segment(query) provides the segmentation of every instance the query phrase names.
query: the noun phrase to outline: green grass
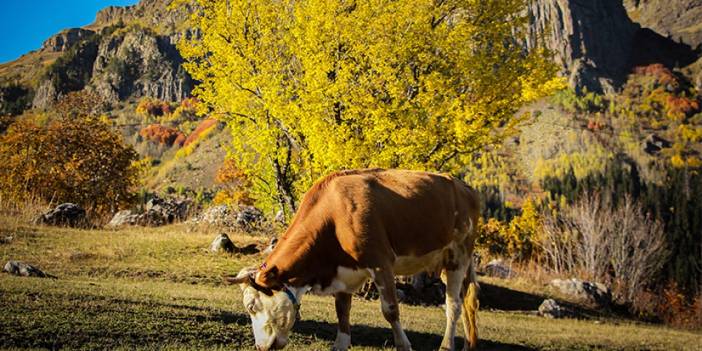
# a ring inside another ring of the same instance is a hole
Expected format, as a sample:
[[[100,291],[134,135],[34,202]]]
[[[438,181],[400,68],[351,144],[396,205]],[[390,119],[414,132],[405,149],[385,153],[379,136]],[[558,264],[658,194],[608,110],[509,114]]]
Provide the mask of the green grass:
[[[223,285],[220,276],[261,261],[260,255],[243,256],[208,253],[207,247],[219,229],[181,225],[158,228],[131,228],[117,231],[60,229],[19,225],[12,221],[0,219],[0,236],[14,235],[11,244],[0,244],[1,263],[11,259],[21,260],[38,266],[59,279],[27,278],[0,274],[0,348],[11,349],[207,349],[252,350],[253,336],[243,307],[239,288]],[[483,310],[478,316],[482,349],[493,350],[574,350],[614,349],[619,350],[696,350],[702,343],[702,334],[610,318],[549,320],[526,313]],[[295,327],[289,350],[328,350],[335,336],[335,318],[333,298],[308,296],[303,300],[302,319]],[[352,342],[355,350],[373,350],[392,349],[392,335],[380,312],[378,302],[354,298],[352,312]],[[445,322],[442,308],[403,305],[400,310],[403,324],[416,350],[432,350],[439,345]],[[229,233],[237,244],[256,242],[264,244],[265,238]],[[501,281],[502,286],[509,286],[509,282]]]

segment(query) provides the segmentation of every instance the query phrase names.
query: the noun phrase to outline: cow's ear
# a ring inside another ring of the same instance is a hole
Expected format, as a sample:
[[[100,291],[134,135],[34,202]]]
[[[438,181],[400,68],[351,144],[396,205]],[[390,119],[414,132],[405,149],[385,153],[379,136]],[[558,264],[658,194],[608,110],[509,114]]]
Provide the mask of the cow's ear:
[[[275,290],[282,288],[282,284],[277,266],[272,266],[260,271],[256,278],[255,283],[263,287]]]

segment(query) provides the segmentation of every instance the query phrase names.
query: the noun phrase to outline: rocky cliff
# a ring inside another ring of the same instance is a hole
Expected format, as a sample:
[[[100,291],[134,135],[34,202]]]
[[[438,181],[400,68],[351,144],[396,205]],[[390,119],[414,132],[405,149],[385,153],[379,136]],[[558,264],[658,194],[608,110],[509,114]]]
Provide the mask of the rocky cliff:
[[[671,0],[667,1],[653,0],[624,0],[624,4],[632,20],[639,23],[642,26],[650,29],[663,36],[671,39],[677,42],[689,45],[694,49],[700,49],[702,44],[702,0]]]
[[[586,87],[591,91],[612,90],[624,77],[628,70],[631,47],[638,26],[630,21],[621,2],[609,0],[538,0],[531,3],[528,8],[530,21],[529,32],[530,37],[527,43],[529,49],[542,45],[553,52],[556,63],[562,67],[563,74],[568,77],[571,85],[578,88]]]
[[[642,26],[630,19],[631,7],[642,8],[647,1],[640,1],[627,0],[627,8],[622,1],[606,0],[536,0],[529,5],[529,38],[526,45],[529,50],[540,45],[549,49],[554,53],[554,59],[562,68],[562,74],[568,78],[570,85],[578,90],[586,88],[590,91],[602,92],[616,90],[635,66],[656,63],[662,63],[671,68],[687,66],[697,60],[697,54],[690,45],[674,41],[658,32]],[[687,12],[682,15],[682,8],[687,8],[694,12],[698,8],[697,3],[702,4],[702,0],[683,0],[676,3],[687,3],[686,6],[672,6],[678,10],[670,12],[687,19],[683,30],[690,30],[693,22],[702,32],[702,26],[698,18],[691,18]],[[657,5],[644,7],[648,10],[665,7],[661,1],[649,1]]]
[[[168,1],[156,0],[144,0],[137,5],[125,7],[109,7],[99,12],[94,23],[88,27],[65,30],[44,42],[42,51],[65,52],[58,60],[49,66],[38,82],[32,105],[36,108],[48,108],[62,95],[72,91],[86,89],[96,92],[107,101],[114,102],[136,99],[145,96],[167,101],[177,101],[188,97],[193,87],[193,81],[182,66],[183,61],[175,46],[176,40],[188,30],[184,28],[182,32],[178,29],[185,19],[185,13],[180,11],[169,11],[167,7]]]
[[[86,88],[95,91],[109,101],[122,101],[147,96],[170,101],[180,100],[190,94],[194,83],[182,66],[182,59],[173,44],[183,35],[198,35],[185,26],[189,9],[174,11],[168,8],[169,0],[142,0],[137,5],[124,7],[109,7],[99,12],[94,23],[86,27],[66,30],[48,39],[40,51],[28,55],[45,56],[46,68],[37,67],[32,79],[13,78],[14,81],[30,82],[27,88],[33,92],[33,107],[48,108],[58,97],[67,92]],[[529,6],[529,39],[524,43],[527,50],[541,45],[551,50],[564,75],[569,79],[570,85],[580,91],[584,89],[599,92],[616,90],[635,66],[660,62],[671,68],[688,66],[700,57],[692,48],[702,41],[702,25],[697,14],[702,11],[702,0],[672,0],[665,3],[649,0],[534,0]],[[13,72],[23,72],[18,66]]]

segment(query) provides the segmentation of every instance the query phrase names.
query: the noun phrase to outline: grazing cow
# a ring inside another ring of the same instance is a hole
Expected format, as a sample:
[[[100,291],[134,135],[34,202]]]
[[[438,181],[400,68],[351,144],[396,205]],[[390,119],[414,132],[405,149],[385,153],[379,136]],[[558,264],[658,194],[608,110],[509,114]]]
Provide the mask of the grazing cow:
[[[289,332],[294,324],[301,299],[306,292],[334,296],[339,330],[332,350],[347,350],[350,345],[349,317],[352,295],[370,278],[377,284],[380,295],[382,313],[391,326],[396,349],[410,351],[411,345],[400,323],[398,301],[394,280],[394,275],[411,275],[422,271],[439,272],[446,286],[446,327],[440,350],[453,350],[457,319],[461,314],[467,339],[465,349],[476,347],[477,283],[472,263],[472,257],[479,206],[477,194],[463,182],[448,176],[420,171],[368,169],[345,171],[331,174],[313,186],[304,197],[298,212],[287,230],[271,253],[260,267],[244,269],[235,277],[226,278],[230,283],[241,284],[244,305],[251,317],[257,350],[281,349],[287,344]]]

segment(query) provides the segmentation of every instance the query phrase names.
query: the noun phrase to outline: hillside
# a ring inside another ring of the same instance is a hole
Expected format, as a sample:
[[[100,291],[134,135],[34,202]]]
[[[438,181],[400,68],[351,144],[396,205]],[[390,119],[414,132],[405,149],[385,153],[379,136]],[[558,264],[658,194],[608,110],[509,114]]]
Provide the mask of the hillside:
[[[175,46],[180,38],[199,35],[187,26],[186,20],[189,7],[169,9],[167,0],[145,0],[136,5],[127,7],[109,7],[96,14],[95,22],[82,28],[67,29],[47,39],[40,50],[28,53],[17,60],[0,66],[0,111],[4,114],[16,115],[31,107],[35,111],[49,109],[59,97],[73,91],[84,90],[94,92],[109,103],[107,114],[123,129],[126,139],[137,147],[142,155],[156,158],[154,166],[167,165],[164,169],[150,172],[158,178],[145,180],[150,188],[181,187],[197,187],[189,176],[175,170],[191,167],[172,158],[176,151],[169,152],[158,145],[136,145],[138,132],[146,126],[144,118],[136,113],[136,104],[145,97],[176,104],[189,97],[195,84],[182,66],[183,60]],[[528,49],[543,45],[552,50],[555,62],[561,66],[561,74],[568,78],[569,84],[576,92],[586,91],[604,93],[620,91],[634,67],[654,63],[662,63],[670,68],[681,68],[693,85],[701,83],[699,64],[694,62],[699,55],[691,48],[698,45],[694,14],[700,7],[696,1],[676,1],[674,6],[666,6],[664,16],[653,16],[661,10],[655,1],[628,1],[622,3],[606,1],[577,2],[562,0],[538,0],[530,6],[530,40],[524,44]],[[203,165],[205,159],[219,164],[225,152],[196,151],[196,155],[211,155],[203,158],[191,156],[199,162],[198,169],[214,169],[217,165]],[[170,121],[168,125],[187,134],[193,127],[178,125],[179,121]],[[213,171],[208,171],[202,186],[212,186]],[[161,152],[148,154],[143,151],[160,147]],[[685,38],[680,44],[671,37]],[[675,20],[684,12],[682,20]],[[172,176],[163,178],[169,171]]]

